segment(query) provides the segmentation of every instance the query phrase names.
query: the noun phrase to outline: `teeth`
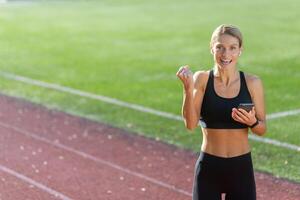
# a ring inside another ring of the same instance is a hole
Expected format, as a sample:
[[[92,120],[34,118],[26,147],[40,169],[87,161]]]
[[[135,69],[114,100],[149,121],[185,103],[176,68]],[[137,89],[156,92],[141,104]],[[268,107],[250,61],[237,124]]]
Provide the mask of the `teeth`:
[[[230,64],[231,62],[231,60],[222,60],[221,58],[221,62],[224,64]]]

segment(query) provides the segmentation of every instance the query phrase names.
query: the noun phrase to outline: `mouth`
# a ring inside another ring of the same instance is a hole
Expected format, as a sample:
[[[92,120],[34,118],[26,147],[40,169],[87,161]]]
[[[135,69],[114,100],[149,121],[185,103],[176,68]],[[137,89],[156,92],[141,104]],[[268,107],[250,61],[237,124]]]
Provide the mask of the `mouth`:
[[[229,65],[232,61],[233,60],[220,59],[222,65]]]

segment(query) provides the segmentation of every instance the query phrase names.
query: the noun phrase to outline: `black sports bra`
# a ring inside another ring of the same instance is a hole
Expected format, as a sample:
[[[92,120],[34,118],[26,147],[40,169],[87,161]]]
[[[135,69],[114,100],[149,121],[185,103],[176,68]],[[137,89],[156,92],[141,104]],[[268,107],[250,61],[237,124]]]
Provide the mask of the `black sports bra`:
[[[237,96],[232,98],[226,98],[219,96],[216,92],[214,88],[214,80],[213,69],[209,73],[209,77],[205,91],[202,104],[201,113],[200,123],[203,128],[224,129],[234,129],[247,128],[248,126],[244,124],[238,122],[234,120],[231,116],[232,108],[238,107],[239,103],[252,103],[252,99],[247,86],[245,78],[244,73],[240,71],[240,90]]]

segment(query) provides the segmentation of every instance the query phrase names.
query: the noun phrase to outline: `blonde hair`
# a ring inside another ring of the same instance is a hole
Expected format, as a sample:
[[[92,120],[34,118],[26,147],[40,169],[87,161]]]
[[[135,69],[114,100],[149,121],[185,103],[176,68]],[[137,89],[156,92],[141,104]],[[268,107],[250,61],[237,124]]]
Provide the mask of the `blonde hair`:
[[[210,43],[210,48],[212,48],[216,40],[222,35],[226,34],[234,37],[238,39],[239,43],[239,47],[242,47],[243,41],[242,33],[241,32],[238,27],[237,27],[233,25],[227,24],[223,24],[216,28],[212,34],[211,40]]]

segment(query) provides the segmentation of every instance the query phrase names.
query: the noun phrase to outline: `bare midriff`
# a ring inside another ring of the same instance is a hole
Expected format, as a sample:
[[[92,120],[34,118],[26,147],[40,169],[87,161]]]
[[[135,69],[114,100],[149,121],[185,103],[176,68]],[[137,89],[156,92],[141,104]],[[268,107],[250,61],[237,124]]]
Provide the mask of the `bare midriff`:
[[[228,157],[233,157],[245,154],[250,152],[250,148],[248,140],[248,129],[214,129],[202,128],[203,138],[203,140],[201,150],[209,154],[221,157],[230,158]]]

